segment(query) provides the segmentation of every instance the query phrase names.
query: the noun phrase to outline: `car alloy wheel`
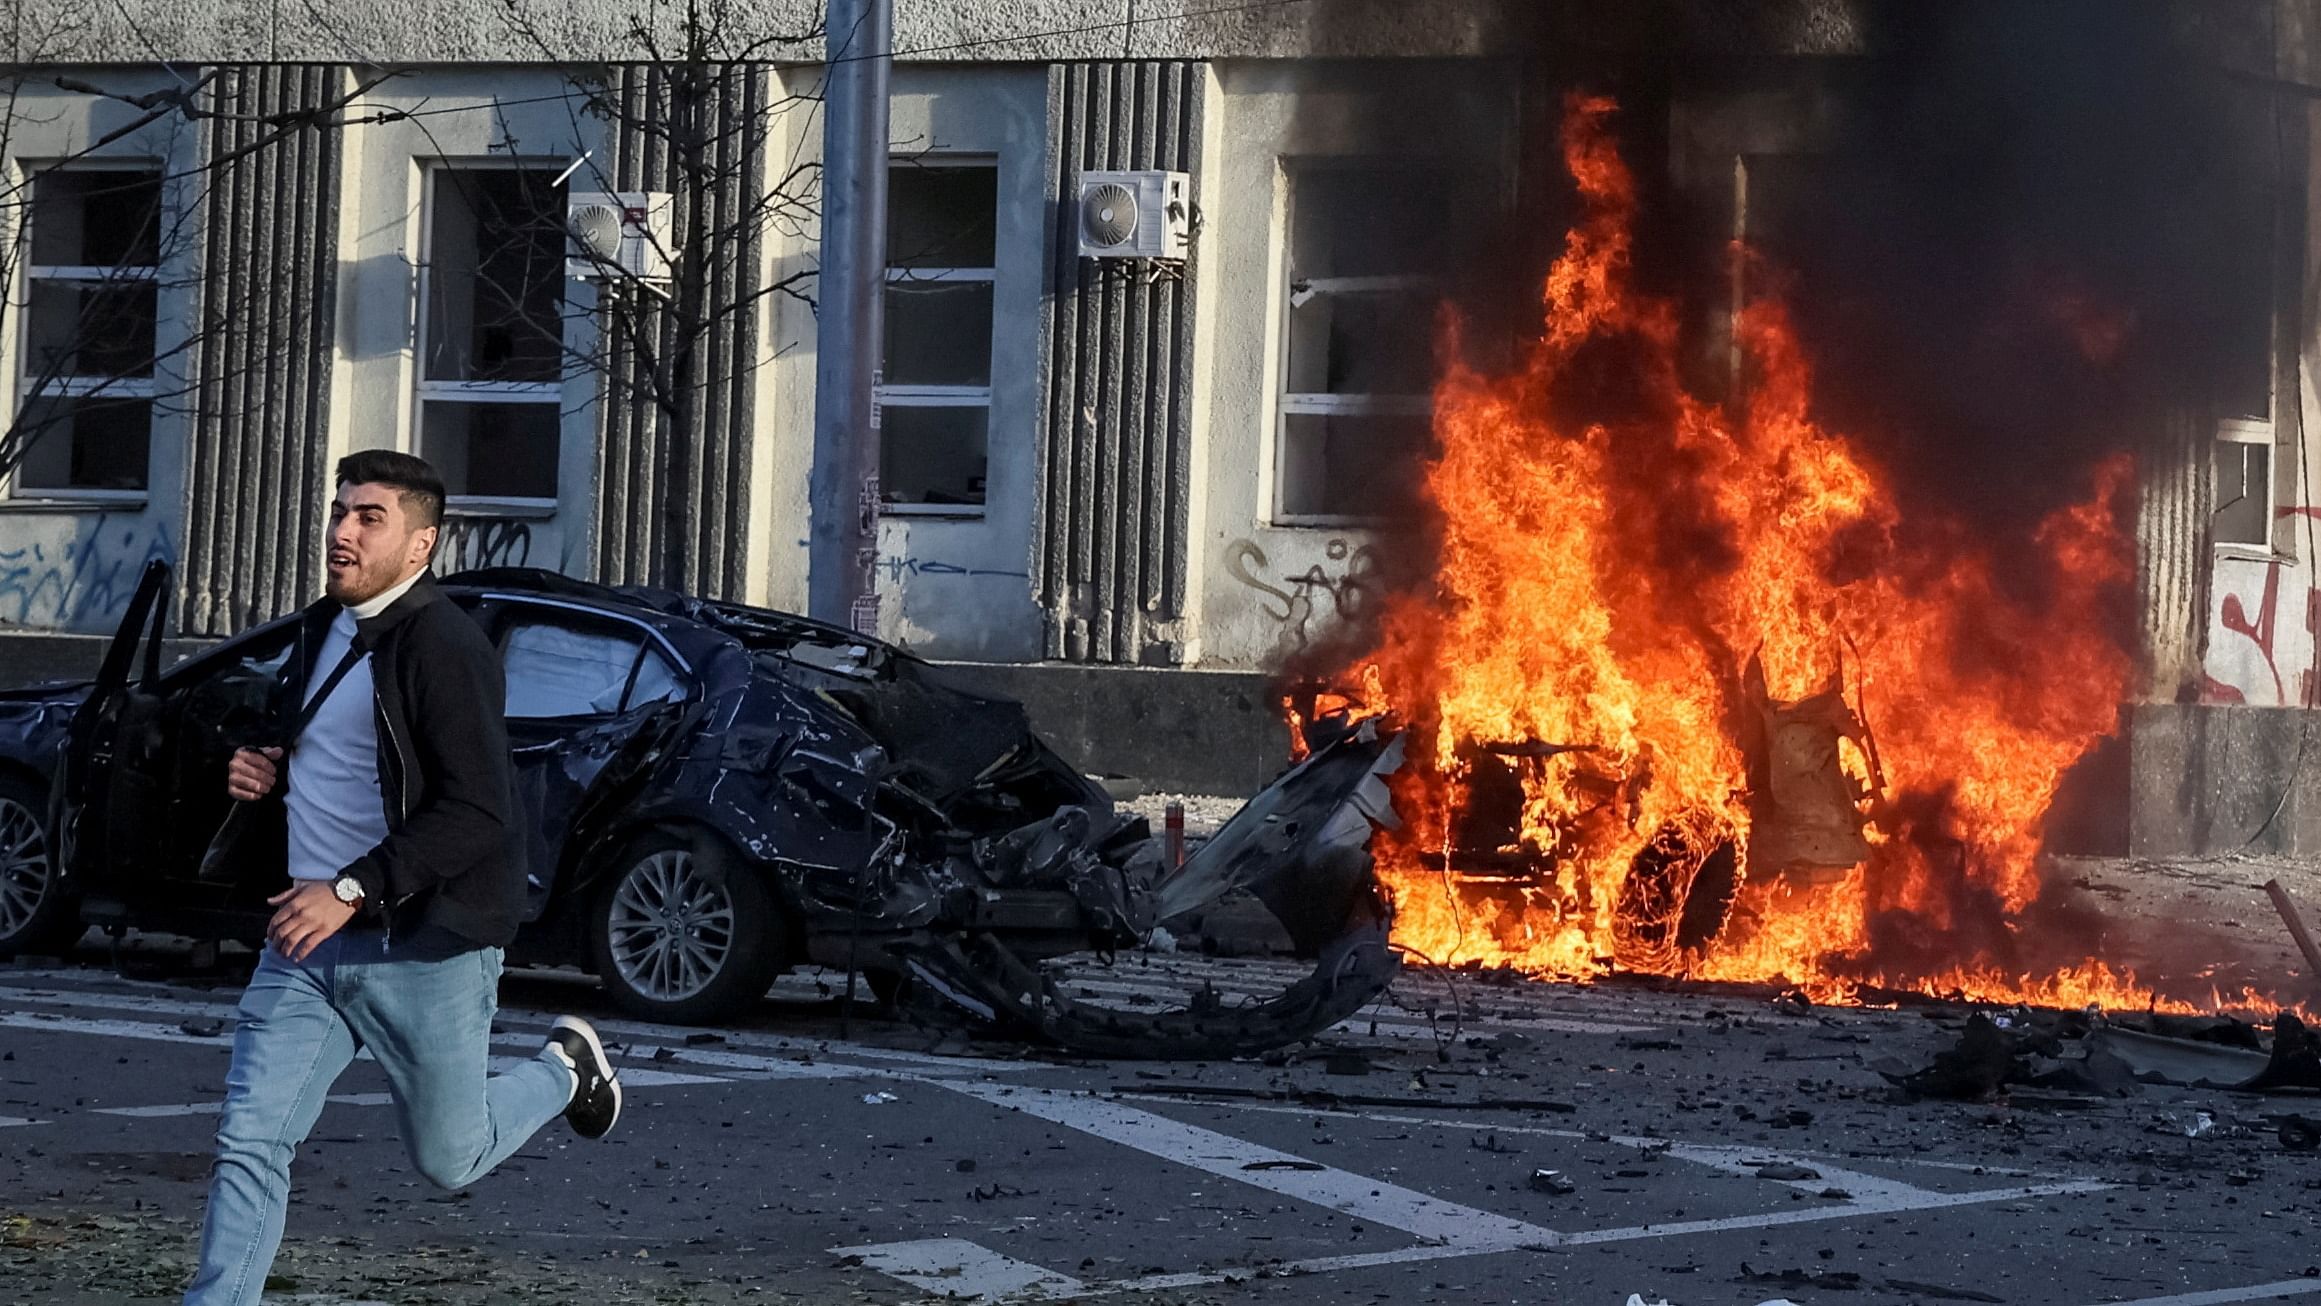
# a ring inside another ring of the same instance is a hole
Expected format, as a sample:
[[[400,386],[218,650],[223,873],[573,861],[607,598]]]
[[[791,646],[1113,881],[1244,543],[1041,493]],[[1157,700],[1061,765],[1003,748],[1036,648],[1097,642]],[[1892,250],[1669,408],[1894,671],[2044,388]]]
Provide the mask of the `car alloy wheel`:
[[[639,994],[656,1002],[681,1002],[701,994],[725,970],[735,948],[735,906],[728,891],[698,872],[692,852],[682,849],[662,849],[630,867],[615,889],[606,922],[610,958],[621,979]]]
[[[56,889],[55,873],[49,858],[44,827],[40,816],[14,797],[0,796],[0,940],[13,939],[31,930]]]

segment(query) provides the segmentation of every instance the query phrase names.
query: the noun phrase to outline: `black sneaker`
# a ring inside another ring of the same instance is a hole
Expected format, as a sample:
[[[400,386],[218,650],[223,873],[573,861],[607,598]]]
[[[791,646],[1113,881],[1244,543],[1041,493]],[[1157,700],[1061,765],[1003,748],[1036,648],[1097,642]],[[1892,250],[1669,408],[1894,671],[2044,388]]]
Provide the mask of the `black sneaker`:
[[[565,1015],[553,1021],[547,1050],[574,1071],[578,1084],[563,1114],[577,1134],[590,1139],[601,1139],[611,1130],[621,1111],[623,1091],[596,1032],[584,1019]]]

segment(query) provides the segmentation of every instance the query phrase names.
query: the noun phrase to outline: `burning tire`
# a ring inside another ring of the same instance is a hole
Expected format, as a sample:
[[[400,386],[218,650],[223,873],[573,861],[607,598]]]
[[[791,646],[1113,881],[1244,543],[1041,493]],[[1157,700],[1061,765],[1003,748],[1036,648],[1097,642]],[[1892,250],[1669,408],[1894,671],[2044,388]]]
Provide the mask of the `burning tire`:
[[[1720,825],[1671,821],[1665,822],[1633,860],[1616,898],[1615,929],[1622,962],[1662,971],[1680,953],[1703,948],[1722,932],[1741,879],[1738,846],[1730,831]]]

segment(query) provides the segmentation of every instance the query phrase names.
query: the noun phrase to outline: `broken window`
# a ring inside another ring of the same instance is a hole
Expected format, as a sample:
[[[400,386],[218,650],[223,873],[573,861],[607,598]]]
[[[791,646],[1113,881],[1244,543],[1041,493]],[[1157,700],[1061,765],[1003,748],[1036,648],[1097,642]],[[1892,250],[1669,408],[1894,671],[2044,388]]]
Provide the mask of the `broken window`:
[[[890,168],[881,414],[881,487],[888,506],[947,512],[979,511],[985,500],[991,389],[998,193],[995,160],[921,156]]]
[[[1291,524],[1385,517],[1407,502],[1416,464],[1428,446],[1438,307],[1465,222],[1480,198],[1471,182],[1440,166],[1336,160],[1286,163],[1288,272],[1281,408],[1276,465],[1275,519]]]
[[[591,623],[584,627],[518,617],[503,630],[500,641],[507,691],[506,715],[513,719],[545,719],[617,715],[648,704],[684,698],[684,684],[670,662],[635,631]]]
[[[2272,484],[2273,435],[2270,423],[2230,420],[2219,423],[2214,449],[2215,494],[2212,524],[2215,543],[2271,548],[2273,515]]]
[[[23,337],[19,357],[19,418],[30,442],[14,474],[14,493],[36,496],[143,492],[146,488],[153,407],[162,190],[159,172],[146,168],[59,168],[33,176],[24,253]]]
[[[417,449],[442,474],[451,496],[552,501],[556,495],[560,439],[565,243],[563,191],[548,169],[460,166],[432,168],[427,177],[418,341]]]

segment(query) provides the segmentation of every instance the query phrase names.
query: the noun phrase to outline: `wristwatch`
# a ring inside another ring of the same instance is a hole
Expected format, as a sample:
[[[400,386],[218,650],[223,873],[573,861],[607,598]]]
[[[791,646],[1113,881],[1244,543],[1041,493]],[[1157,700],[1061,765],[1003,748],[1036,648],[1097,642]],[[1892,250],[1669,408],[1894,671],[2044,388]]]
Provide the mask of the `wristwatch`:
[[[332,880],[332,889],[335,896],[342,903],[351,906],[359,904],[364,896],[364,891],[359,881],[351,875],[343,874]]]

